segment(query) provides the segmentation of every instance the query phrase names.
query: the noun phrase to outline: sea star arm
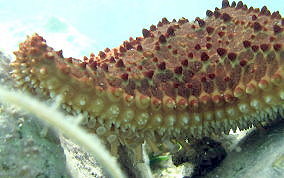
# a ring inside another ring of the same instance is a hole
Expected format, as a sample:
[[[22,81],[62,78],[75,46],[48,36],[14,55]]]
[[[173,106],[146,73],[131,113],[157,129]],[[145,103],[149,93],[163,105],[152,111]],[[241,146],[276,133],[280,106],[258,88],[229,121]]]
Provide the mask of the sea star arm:
[[[109,143],[112,151],[116,153],[117,145],[122,144],[132,147],[137,147],[146,140],[156,150],[155,145],[171,139],[183,139],[190,136],[197,138],[204,136],[209,136],[213,133],[218,134],[223,132],[228,133],[230,129],[246,129],[256,122],[269,119],[275,119],[277,114],[283,115],[284,89],[284,34],[283,29],[284,21],[279,12],[272,13],[264,6],[261,10],[257,8],[249,8],[241,2],[230,5],[224,0],[222,9],[208,10],[206,19],[196,18],[193,24],[184,18],[170,22],[165,18],[155,26],[142,30],[143,37],[131,38],[120,46],[111,50],[107,48],[96,56],[92,54],[81,61],[73,58],[64,58],[61,51],[55,51],[46,45],[45,39],[36,34],[28,38],[15,53],[17,59],[11,64],[14,68],[13,75],[20,87],[25,88],[30,91],[52,97],[62,95],[62,105],[68,112],[83,113],[86,119],[85,126],[103,138]]]

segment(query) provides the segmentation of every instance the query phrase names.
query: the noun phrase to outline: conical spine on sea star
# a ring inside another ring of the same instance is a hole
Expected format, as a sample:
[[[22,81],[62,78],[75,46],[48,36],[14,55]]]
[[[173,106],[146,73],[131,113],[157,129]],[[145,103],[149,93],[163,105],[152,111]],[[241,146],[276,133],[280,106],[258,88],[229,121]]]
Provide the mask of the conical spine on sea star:
[[[262,9],[248,7],[241,2],[230,4],[227,0],[223,0],[221,9],[216,8],[214,12],[207,10],[205,19],[196,18],[193,24],[184,18],[170,22],[165,17],[158,24],[142,30],[143,37],[131,38],[117,48],[111,49],[107,48],[96,56],[92,54],[81,61],[73,58],[63,58],[62,51],[55,51],[46,45],[45,39],[36,34],[28,38],[25,42],[20,44],[19,51],[15,52],[17,59],[11,64],[14,68],[13,77],[18,81],[19,87],[25,88],[31,92],[36,92],[52,97],[61,95],[63,106],[69,112],[83,113],[86,119],[85,125],[109,142],[116,150],[115,144],[137,145],[145,140],[157,143],[173,138],[179,139],[188,136],[198,137],[215,133],[227,132],[231,129],[246,129],[259,120],[274,119],[279,112],[283,117],[284,103],[284,34],[283,30],[284,20],[278,12],[271,13],[265,5]]]

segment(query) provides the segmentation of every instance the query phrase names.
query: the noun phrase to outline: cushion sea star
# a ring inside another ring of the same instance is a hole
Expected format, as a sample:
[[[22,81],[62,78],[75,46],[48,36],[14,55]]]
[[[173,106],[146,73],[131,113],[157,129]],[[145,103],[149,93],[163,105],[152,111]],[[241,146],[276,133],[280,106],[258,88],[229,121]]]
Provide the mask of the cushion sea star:
[[[258,122],[270,119],[275,119],[277,114],[284,115],[284,35],[283,31],[284,21],[278,11],[271,14],[265,5],[262,9],[248,7],[241,2],[229,4],[228,0],[223,0],[221,9],[217,8],[213,11],[208,10],[204,20],[197,17],[193,23],[184,18],[170,22],[165,18],[155,26],[142,30],[143,37],[131,38],[117,48],[111,49],[107,48],[96,56],[92,54],[81,61],[73,58],[64,58],[61,51],[54,51],[41,36],[34,34],[21,44],[19,50],[15,52],[16,60],[11,63],[13,69],[13,77],[17,80],[19,87],[26,89],[30,92],[53,97],[58,95],[62,96],[62,107],[69,112],[82,113],[86,120],[82,124],[105,140],[114,154],[120,144],[133,148],[139,146],[145,141],[157,152],[156,145],[172,139],[181,140],[190,137],[198,138],[213,134],[228,133],[230,129],[245,129]]]

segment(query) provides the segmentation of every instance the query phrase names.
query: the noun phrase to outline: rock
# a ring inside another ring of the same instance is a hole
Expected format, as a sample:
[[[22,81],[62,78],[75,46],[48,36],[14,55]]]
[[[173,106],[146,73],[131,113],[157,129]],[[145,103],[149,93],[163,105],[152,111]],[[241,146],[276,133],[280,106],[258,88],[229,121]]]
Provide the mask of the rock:
[[[228,153],[228,155],[218,168],[207,174],[204,178],[225,178],[230,177],[239,178],[243,177],[272,178],[280,178],[284,177],[284,120],[282,119],[273,124],[266,127],[266,130],[257,129],[253,130],[250,134],[245,137],[236,145],[235,149]]]
[[[67,166],[70,171],[70,174],[75,178],[82,178],[80,177],[87,178],[100,178],[104,177],[103,172],[103,171],[98,163],[95,159],[95,156],[83,150],[81,147],[74,143],[69,139],[65,137],[61,136],[60,138],[62,147],[63,147],[66,158]]]
[[[0,125],[0,177],[48,177],[52,178],[61,177],[69,177],[69,176],[66,166],[65,156],[59,140],[57,136],[53,131],[42,124],[35,118],[22,114],[17,111],[7,107],[1,106]]]

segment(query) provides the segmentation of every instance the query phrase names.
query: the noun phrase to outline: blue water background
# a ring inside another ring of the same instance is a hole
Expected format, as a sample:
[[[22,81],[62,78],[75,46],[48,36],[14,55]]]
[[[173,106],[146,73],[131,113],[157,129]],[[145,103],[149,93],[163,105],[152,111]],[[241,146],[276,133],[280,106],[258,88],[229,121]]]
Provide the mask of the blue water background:
[[[130,37],[141,36],[141,28],[148,28],[152,24],[156,24],[163,16],[171,20],[174,18],[187,17],[191,22],[197,16],[204,18],[207,9],[214,10],[215,7],[221,7],[221,0],[160,0],[0,0],[0,50],[3,50],[10,54],[14,50],[16,50],[19,42],[24,40],[26,36],[36,32],[45,37],[49,45],[55,47],[55,49],[63,49],[65,57],[71,56],[78,57],[90,54],[92,52],[96,53],[106,47],[112,48],[117,46]],[[284,0],[244,0],[248,7],[252,6],[261,8],[264,4],[272,11],[278,10],[284,15]]]

